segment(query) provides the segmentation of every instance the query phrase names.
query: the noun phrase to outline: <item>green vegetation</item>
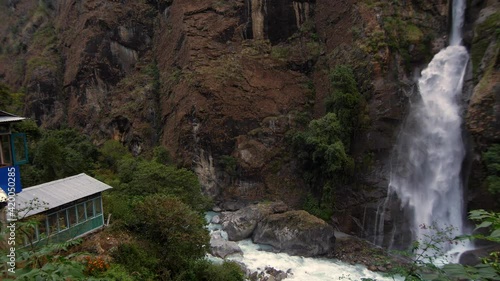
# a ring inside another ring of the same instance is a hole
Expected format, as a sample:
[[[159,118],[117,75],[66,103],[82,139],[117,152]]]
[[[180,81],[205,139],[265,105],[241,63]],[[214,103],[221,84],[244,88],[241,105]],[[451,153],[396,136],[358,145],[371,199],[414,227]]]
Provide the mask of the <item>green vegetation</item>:
[[[407,71],[411,71],[412,63],[430,59],[432,56],[432,42],[435,35],[428,27],[400,12],[401,2],[397,1],[363,1],[367,8],[380,7],[382,23],[380,24],[380,28],[363,29],[360,25],[352,27],[351,31],[361,50],[371,55],[374,61],[378,62],[384,70],[388,70],[387,60],[388,56],[387,49],[393,54],[399,54],[402,59],[403,65]]]
[[[349,66],[341,65],[331,71],[330,75],[331,85],[333,90],[325,102],[327,114],[319,119],[310,121],[306,130],[294,133],[292,137],[292,143],[299,161],[304,172],[304,178],[309,185],[311,193],[322,200],[315,201],[310,196],[303,207],[312,213],[326,219],[331,213],[334,206],[335,191],[338,186],[347,182],[354,169],[354,161],[350,155],[351,143],[353,138],[367,125],[366,108],[364,100],[359,92],[352,70]]]
[[[42,56],[36,56],[29,59],[28,60],[26,66],[26,77],[30,77],[35,74],[35,71],[39,69],[45,69],[49,70],[53,73],[55,73],[58,69],[59,65],[58,64],[58,60],[56,60],[52,57],[46,56],[48,57]]]
[[[21,114],[23,110],[24,104],[24,93],[22,93],[12,92],[10,88],[7,85],[0,83],[0,109],[11,113],[17,114]]]
[[[480,24],[476,26],[475,31],[475,35],[471,47],[471,62],[472,60],[474,78],[478,79],[479,72],[479,68],[480,64],[489,45],[493,42],[492,37],[498,36],[499,32],[500,13],[498,12],[492,14],[485,20]],[[497,53],[499,44],[495,43],[497,45],[495,46],[496,50]],[[494,59],[490,62],[494,65]]]
[[[302,208],[309,213],[326,221],[329,221],[331,217],[333,214],[333,209],[322,207],[322,205],[311,193],[307,194],[303,204]]]
[[[482,155],[487,168],[488,175],[486,181],[487,182],[489,191],[493,194],[497,194],[500,193],[500,144],[494,144]]]
[[[73,175],[83,172],[91,174],[113,186],[112,190],[103,194],[105,213],[112,214],[112,226],[105,229],[101,236],[131,237],[103,254],[99,252],[83,253],[75,246],[81,241],[60,244],[28,243],[28,247],[19,249],[18,269],[15,274],[2,277],[20,280],[62,280],[67,277],[73,280],[176,280],[243,281],[243,271],[234,263],[213,264],[205,260],[209,239],[203,215],[209,202],[201,193],[201,188],[195,173],[171,165],[172,160],[167,150],[159,147],[155,148],[150,159],[135,158],[119,142],[110,140],[104,143],[100,149],[96,148],[87,137],[69,129],[49,131],[39,130],[33,122],[24,122],[16,125],[16,130],[25,132],[31,137],[31,163],[23,166],[22,179],[25,187],[31,185]],[[19,239],[30,237],[39,219],[31,216],[28,221],[18,222]],[[1,252],[2,259],[7,259],[6,253]],[[25,242],[18,240],[19,246]]]
[[[22,180],[24,186],[30,186],[50,181],[84,172],[91,174],[98,157],[98,151],[92,143],[89,138],[71,129],[65,129],[54,131],[44,131],[40,140],[30,148],[30,154],[32,161],[30,165],[23,166]],[[33,129],[31,134],[39,134]]]
[[[278,59],[285,59],[289,57],[291,49],[290,51],[290,47],[277,45],[272,47],[271,54],[272,57]]]
[[[365,102],[358,90],[357,84],[352,70],[349,66],[341,65],[335,68],[330,74],[330,79],[333,90],[326,100],[325,105],[327,112],[332,112],[336,114],[342,128],[341,138],[348,152],[349,151],[352,138],[356,136],[357,132],[361,129],[366,126],[368,116],[365,110]]]
[[[458,244],[468,239],[473,240],[486,240],[500,244],[500,214],[481,210],[474,210],[469,213],[469,219],[478,222],[476,229],[487,229],[486,234],[480,234],[457,237],[451,236],[455,229],[451,226],[440,228],[435,225],[422,225],[421,227],[428,230],[428,234],[420,240],[413,243],[412,247],[408,251],[398,252],[397,255],[407,256],[411,262],[394,267],[387,275],[394,277],[397,276],[402,276],[405,281],[431,281],[440,280],[445,281],[468,280],[500,280],[500,252],[496,251],[490,253],[490,255],[481,259],[481,263],[473,266],[467,265],[449,263],[439,267],[435,264],[438,259],[446,255],[446,250],[442,245]]]
[[[227,155],[222,155],[220,158],[221,163],[225,169],[223,170],[231,176],[236,176],[237,174],[237,167],[238,163],[237,159],[231,156]]]
[[[198,213],[191,209],[188,205],[173,197],[169,197],[162,195],[153,195],[146,198],[136,206],[136,212],[140,223],[138,225],[140,233],[146,237],[155,244],[155,248],[159,249],[158,255],[163,265],[164,263],[168,270],[174,277],[190,266],[190,261],[200,259],[204,257],[209,240],[208,230],[204,228],[205,223],[204,218]]]

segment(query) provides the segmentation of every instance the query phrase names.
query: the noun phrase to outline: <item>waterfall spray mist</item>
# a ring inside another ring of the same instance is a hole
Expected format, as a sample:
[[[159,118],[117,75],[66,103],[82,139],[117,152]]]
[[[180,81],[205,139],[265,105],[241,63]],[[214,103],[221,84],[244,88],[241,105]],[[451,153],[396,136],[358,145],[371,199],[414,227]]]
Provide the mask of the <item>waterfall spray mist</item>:
[[[462,118],[460,102],[464,75],[468,60],[468,53],[464,47],[460,46],[465,4],[463,0],[453,2],[453,18],[452,29],[450,33],[450,45],[436,54],[426,69],[421,72],[421,76],[418,82],[419,100],[412,105],[394,150],[388,193],[396,195],[409,218],[413,241],[425,239],[427,228],[422,226],[437,223],[439,227],[453,226],[455,230],[451,235],[458,235],[464,232],[463,220],[464,214],[463,189],[461,179],[461,167],[465,153],[461,130]]]

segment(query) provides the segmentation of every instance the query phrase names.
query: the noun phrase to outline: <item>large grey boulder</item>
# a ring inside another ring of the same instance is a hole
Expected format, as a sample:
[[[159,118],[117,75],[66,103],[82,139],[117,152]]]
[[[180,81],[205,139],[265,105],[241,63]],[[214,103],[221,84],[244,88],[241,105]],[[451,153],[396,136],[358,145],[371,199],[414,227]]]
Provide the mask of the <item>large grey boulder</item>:
[[[293,255],[308,256],[314,256],[326,254],[333,251],[335,240],[334,231],[333,227],[324,221],[312,215],[305,211],[301,210],[299,211],[291,211],[280,214],[273,214],[268,216],[259,222],[253,234],[252,240],[256,243],[267,244],[273,246],[276,250]]]
[[[227,241],[223,236],[221,231],[215,231],[211,234],[210,245],[210,252],[215,256],[222,258],[224,258],[229,255],[234,254],[238,254],[236,253],[242,254],[242,250],[241,249],[236,242],[231,241]]]
[[[260,203],[248,206],[235,212],[223,212],[221,215],[221,219],[222,229],[227,232],[229,241],[237,241],[251,237],[251,236],[259,221],[271,214],[284,212],[288,210],[288,207],[282,202],[270,202],[266,203]]]

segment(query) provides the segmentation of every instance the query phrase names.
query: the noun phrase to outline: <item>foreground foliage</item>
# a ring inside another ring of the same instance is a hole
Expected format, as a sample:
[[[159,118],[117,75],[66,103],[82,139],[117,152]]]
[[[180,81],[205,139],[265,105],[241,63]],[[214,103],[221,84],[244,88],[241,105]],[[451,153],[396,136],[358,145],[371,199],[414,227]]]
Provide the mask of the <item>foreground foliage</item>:
[[[488,190],[493,194],[500,194],[500,144],[494,144],[485,152],[483,154],[483,158],[487,168],[488,175],[486,181],[488,185]]]
[[[108,141],[98,150],[87,137],[69,129],[50,131],[39,130],[35,124],[23,122],[18,125],[17,130],[27,132],[31,141],[30,164],[23,166],[22,180],[25,187],[85,172],[115,187],[103,195],[105,214],[112,213],[112,226],[104,231],[117,234],[126,233],[133,240],[120,244],[116,249],[104,254],[90,253],[83,253],[74,248],[80,240],[60,244],[44,243],[31,243],[25,248],[18,246],[17,269],[14,275],[4,276],[3,280],[70,280],[119,280],[124,281],[181,280],[238,281],[243,280],[243,273],[237,265],[230,263],[218,265],[205,261],[209,238],[205,225],[203,213],[210,202],[202,195],[200,185],[195,174],[188,170],[174,166],[168,152],[163,148],[156,148],[149,159],[134,157],[117,141]],[[31,236],[39,220],[34,217],[17,225],[17,232],[20,240]],[[2,259],[6,259],[7,255],[2,252]],[[24,245],[24,241],[18,241],[19,245]]]
[[[429,234],[414,243],[409,251],[398,253],[409,258],[413,261],[405,265],[396,267],[389,275],[394,277],[397,276],[402,276],[405,281],[416,281],[427,280],[438,281],[473,280],[500,280],[500,266],[499,259],[500,253],[494,250],[489,256],[481,258],[481,263],[473,266],[450,263],[439,266],[441,257],[446,257],[446,250],[445,246],[461,243],[465,240],[474,240],[478,239],[487,240],[496,243],[500,243],[500,214],[483,210],[474,210],[469,213],[470,219],[479,223],[476,228],[476,230],[482,229],[487,230],[486,234],[478,234],[459,237],[453,237],[454,230],[452,226],[441,228],[434,225],[428,226],[420,226],[429,230]]]

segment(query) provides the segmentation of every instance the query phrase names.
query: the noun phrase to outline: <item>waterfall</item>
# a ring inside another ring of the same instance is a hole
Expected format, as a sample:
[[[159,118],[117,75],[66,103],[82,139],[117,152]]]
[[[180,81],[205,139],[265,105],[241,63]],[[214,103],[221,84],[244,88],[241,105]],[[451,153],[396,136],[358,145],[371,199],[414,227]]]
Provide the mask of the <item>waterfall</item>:
[[[464,233],[463,219],[464,215],[463,189],[461,179],[461,167],[465,152],[461,134],[462,114],[460,103],[464,73],[468,60],[468,54],[465,48],[460,45],[465,5],[464,0],[457,0],[453,2],[452,27],[450,38],[450,45],[436,54],[425,70],[422,71],[418,83],[420,99],[411,105],[410,112],[404,124],[393,153],[392,169],[389,180],[388,195],[395,194],[400,201],[405,214],[409,220],[413,240],[424,240],[427,232],[427,226],[437,222],[439,229],[451,226],[455,229],[451,235],[458,235]]]

